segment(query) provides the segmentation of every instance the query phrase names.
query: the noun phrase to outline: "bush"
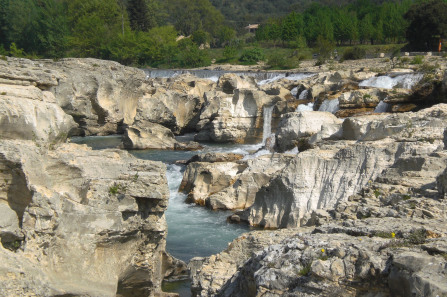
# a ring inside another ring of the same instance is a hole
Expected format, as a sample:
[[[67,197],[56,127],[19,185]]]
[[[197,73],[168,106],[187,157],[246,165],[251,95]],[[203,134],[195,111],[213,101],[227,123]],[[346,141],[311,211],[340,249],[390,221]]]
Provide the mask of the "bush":
[[[208,43],[210,38],[209,33],[203,30],[197,30],[192,34],[192,38],[193,42],[200,46],[200,45]]]
[[[257,48],[253,48],[244,51],[239,59],[239,61],[249,64],[254,64],[265,59],[264,55],[261,49]]]
[[[181,67],[193,67],[191,68],[199,67],[208,66],[212,63],[207,50],[200,50],[196,44],[192,42],[189,38],[185,38],[178,42],[180,51],[178,56],[178,60]]]
[[[361,48],[356,46],[356,47],[349,49],[348,49],[344,51],[342,56],[342,60],[355,60],[362,59],[366,57],[366,52],[365,50]]]
[[[237,48],[234,46],[226,45],[223,52],[223,55],[226,60],[230,60],[236,57],[237,53]]]
[[[283,55],[279,53],[272,53],[267,59],[268,65],[269,65],[271,69],[290,69],[299,67],[300,61],[298,57],[290,57],[288,58]]]
[[[415,56],[411,62],[411,64],[422,64],[424,59],[424,57],[420,55],[416,55],[418,56]]]

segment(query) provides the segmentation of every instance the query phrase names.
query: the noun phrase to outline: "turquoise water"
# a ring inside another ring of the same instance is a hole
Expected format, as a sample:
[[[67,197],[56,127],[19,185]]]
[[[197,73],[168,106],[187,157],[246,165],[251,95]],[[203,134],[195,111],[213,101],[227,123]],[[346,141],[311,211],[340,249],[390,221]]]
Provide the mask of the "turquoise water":
[[[165,213],[168,226],[167,244],[166,249],[173,256],[186,262],[197,256],[204,257],[218,253],[225,249],[231,241],[243,233],[250,230],[246,225],[237,225],[228,223],[226,219],[231,213],[227,211],[212,211],[203,207],[185,203],[186,195],[178,191],[186,166],[173,164],[178,160],[186,160],[201,152],[233,152],[247,154],[258,149],[260,145],[205,145],[204,149],[200,152],[155,150],[147,150],[129,151],[137,158],[164,162],[167,166],[167,177],[170,194],[169,206]],[[121,136],[76,137],[70,140],[75,143],[86,144],[95,149],[118,148],[121,141]],[[167,291],[179,293],[181,297],[190,296],[189,281],[164,283],[164,287]]]

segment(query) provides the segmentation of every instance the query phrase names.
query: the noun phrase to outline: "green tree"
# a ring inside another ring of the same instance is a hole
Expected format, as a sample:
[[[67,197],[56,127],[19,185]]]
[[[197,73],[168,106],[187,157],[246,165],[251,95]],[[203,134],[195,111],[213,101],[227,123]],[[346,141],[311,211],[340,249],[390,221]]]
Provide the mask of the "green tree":
[[[150,23],[149,14],[149,9],[148,5],[145,0],[128,0],[127,8],[129,19],[130,25],[132,30],[141,31],[148,31],[152,27],[157,24]]]
[[[371,44],[373,44],[373,39],[375,28],[373,24],[372,16],[369,14],[367,14],[360,20],[359,25],[359,36],[361,43],[362,43],[366,41],[371,41]]]
[[[110,54],[110,45],[114,39],[123,34],[123,31],[129,31],[129,26],[126,20],[123,29],[122,24],[122,16],[120,8],[116,1],[104,0],[68,0],[68,6],[69,23],[71,28],[71,34],[69,40],[69,45],[71,48],[71,54],[82,57],[86,57],[109,58]]]
[[[224,19],[221,13],[207,0],[166,0],[166,6],[170,15],[170,21],[174,24],[176,29],[182,34],[188,36],[197,30],[202,29],[208,32],[215,37]]]
[[[406,20],[408,20],[409,24],[406,34],[410,47],[416,50],[430,50],[435,42],[437,43],[440,38],[447,38],[447,2],[440,0],[431,0],[431,1],[413,4],[405,15]]]
[[[37,2],[38,4],[38,16],[34,23],[34,28],[38,41],[38,42],[34,47],[38,53],[43,55],[46,57],[63,57],[67,49],[69,31],[69,27],[67,15],[67,7],[62,1],[48,0],[41,0]]]
[[[288,15],[282,20],[281,25],[281,40],[286,41],[296,40],[298,36],[302,35],[302,30],[304,22],[301,14],[298,14],[294,12],[292,12],[292,13]]]
[[[185,67],[196,67],[209,66],[211,63],[207,50],[200,50],[196,44],[189,38],[183,38],[179,43],[179,53],[178,58],[180,66]]]
[[[155,66],[162,64],[166,64],[169,66],[171,65],[178,52],[178,48],[176,40],[177,32],[173,26],[163,26],[161,27],[156,27],[151,29],[146,33],[141,32],[139,38],[139,50],[140,54],[139,61],[140,64],[148,64]]]

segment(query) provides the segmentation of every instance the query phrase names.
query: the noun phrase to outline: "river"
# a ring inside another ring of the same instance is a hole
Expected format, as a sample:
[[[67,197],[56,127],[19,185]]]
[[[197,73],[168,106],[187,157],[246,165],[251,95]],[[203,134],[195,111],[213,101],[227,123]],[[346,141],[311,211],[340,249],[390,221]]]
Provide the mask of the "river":
[[[248,156],[250,152],[260,149],[261,145],[204,145],[203,151],[177,151],[155,150],[140,150],[128,151],[137,158],[148,160],[161,161],[167,165],[167,177],[170,193],[169,206],[165,213],[168,227],[166,250],[173,256],[186,262],[197,256],[204,257],[218,253],[225,249],[231,241],[243,233],[249,231],[249,226],[228,223],[226,219],[231,213],[227,211],[214,211],[192,204],[185,203],[186,195],[178,192],[185,166],[174,164],[178,160],[186,160],[199,153],[206,152],[231,152],[240,153]],[[96,150],[111,148],[117,148],[121,142],[121,136],[113,136],[73,137],[70,142],[86,144]],[[189,281],[178,281],[180,282],[164,283],[163,290],[179,293],[181,297],[191,296],[190,292]],[[179,137],[185,140],[189,136]]]

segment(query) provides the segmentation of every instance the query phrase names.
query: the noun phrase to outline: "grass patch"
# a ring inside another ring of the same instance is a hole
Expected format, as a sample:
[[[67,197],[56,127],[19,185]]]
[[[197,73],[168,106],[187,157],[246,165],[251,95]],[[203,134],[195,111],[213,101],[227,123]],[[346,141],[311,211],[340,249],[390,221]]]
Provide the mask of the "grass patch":
[[[424,57],[420,55],[416,55],[418,56],[415,56],[411,62],[411,64],[416,65],[422,64],[424,60]]]
[[[127,188],[127,187],[121,184],[119,184],[115,182],[109,189],[109,193],[113,195],[122,194],[126,192]]]
[[[306,276],[310,274],[311,270],[311,263],[309,263],[302,268],[298,273],[300,276]]]
[[[395,236],[394,232],[384,232],[381,231],[374,233],[374,236],[384,238],[388,238],[390,239],[395,237]]]

